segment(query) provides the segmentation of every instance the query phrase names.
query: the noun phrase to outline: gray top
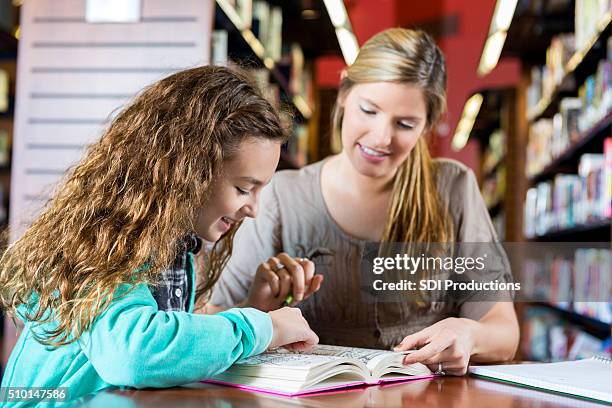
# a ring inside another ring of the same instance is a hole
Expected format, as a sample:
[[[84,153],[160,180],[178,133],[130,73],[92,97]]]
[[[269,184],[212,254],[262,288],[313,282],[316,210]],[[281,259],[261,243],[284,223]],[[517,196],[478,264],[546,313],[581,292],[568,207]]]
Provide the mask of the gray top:
[[[465,302],[461,304],[450,302],[434,302],[428,307],[418,308],[412,303],[362,301],[360,287],[360,263],[366,241],[350,236],[341,229],[332,218],[323,199],[320,177],[323,161],[299,169],[278,172],[261,194],[260,212],[256,218],[245,220],[235,238],[233,254],[213,291],[211,303],[219,306],[230,307],[245,299],[259,264],[280,252],[285,252],[294,257],[307,257],[315,263],[315,270],[325,278],[320,290],[298,306],[322,343],[364,347],[391,348],[406,336],[447,317],[466,317],[478,320],[493,306],[491,302]],[[461,163],[446,159],[436,159],[439,166],[437,185],[440,197],[448,207],[455,226],[456,242],[487,242],[498,241],[473,172]],[[507,281],[509,270],[487,270],[486,280]]]

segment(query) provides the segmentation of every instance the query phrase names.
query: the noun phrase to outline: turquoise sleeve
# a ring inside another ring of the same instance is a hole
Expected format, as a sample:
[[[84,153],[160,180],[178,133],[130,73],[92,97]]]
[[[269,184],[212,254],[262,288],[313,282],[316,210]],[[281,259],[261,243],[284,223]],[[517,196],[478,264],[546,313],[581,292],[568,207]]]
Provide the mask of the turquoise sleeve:
[[[272,324],[269,315],[251,308],[233,309],[214,315],[203,315],[184,312],[160,312],[147,286],[141,284],[124,294],[131,287],[124,285],[119,292],[124,295],[115,298],[108,308],[98,317],[90,329],[78,340],[82,349],[102,379],[110,384],[140,388],[149,387],[168,387],[201,380],[223,371],[236,361],[265,351],[272,338]]]

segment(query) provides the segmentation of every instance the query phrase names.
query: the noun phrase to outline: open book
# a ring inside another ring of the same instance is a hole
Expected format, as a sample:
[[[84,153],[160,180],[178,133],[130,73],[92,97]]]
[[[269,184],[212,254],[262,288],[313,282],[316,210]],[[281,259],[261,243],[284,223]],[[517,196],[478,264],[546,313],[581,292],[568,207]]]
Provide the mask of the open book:
[[[530,387],[601,401],[612,403],[612,360],[601,357],[594,357],[589,359],[552,363],[521,364],[511,365],[470,366],[470,372],[475,375],[491,379],[504,381]]]
[[[236,363],[226,371],[204,381],[218,384],[233,386],[243,389],[292,396],[362,385],[371,385],[394,381],[401,381],[433,377],[432,372],[424,365],[419,363],[406,366],[401,363],[406,352],[402,352],[323,345],[318,345],[307,353],[293,352],[283,349],[279,349],[254,356]]]

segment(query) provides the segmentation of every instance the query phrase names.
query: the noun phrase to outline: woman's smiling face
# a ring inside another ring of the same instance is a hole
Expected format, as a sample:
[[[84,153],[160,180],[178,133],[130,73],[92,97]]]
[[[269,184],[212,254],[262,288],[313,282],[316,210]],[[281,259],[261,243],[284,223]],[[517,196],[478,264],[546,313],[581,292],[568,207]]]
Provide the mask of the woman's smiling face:
[[[386,82],[371,83],[355,84],[348,92],[341,104],[344,109],[341,131],[343,150],[357,171],[366,176],[378,178],[392,177],[397,169],[407,158],[426,128],[427,108],[423,93],[417,85]]]

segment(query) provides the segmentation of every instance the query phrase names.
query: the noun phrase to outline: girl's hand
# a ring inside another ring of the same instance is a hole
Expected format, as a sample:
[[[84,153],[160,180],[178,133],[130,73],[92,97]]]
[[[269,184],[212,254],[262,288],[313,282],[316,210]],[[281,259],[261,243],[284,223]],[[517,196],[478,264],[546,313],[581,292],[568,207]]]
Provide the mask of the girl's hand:
[[[307,322],[303,317],[300,310],[296,308],[283,307],[282,309],[276,310],[268,313],[272,319],[273,331],[273,336],[268,348],[272,349],[283,346],[294,351],[307,351],[317,344],[319,340],[317,335],[311,330]]]
[[[315,275],[314,263],[308,259],[300,258],[294,258],[285,253],[281,253],[260,265],[257,271],[246,301],[246,306],[254,307],[263,311],[275,310],[283,306],[288,295],[292,295],[293,298],[289,305],[294,306],[301,301],[306,299],[319,289],[323,279],[323,275]]]
[[[412,364],[418,362],[425,364],[434,372],[440,368],[439,363],[442,363],[442,370],[445,374],[461,376],[466,374],[474,346],[474,324],[478,323],[470,319],[458,318],[446,318],[418,332],[404,338],[401,343],[394,348],[395,351],[404,351],[419,348],[404,358],[403,364]]]

